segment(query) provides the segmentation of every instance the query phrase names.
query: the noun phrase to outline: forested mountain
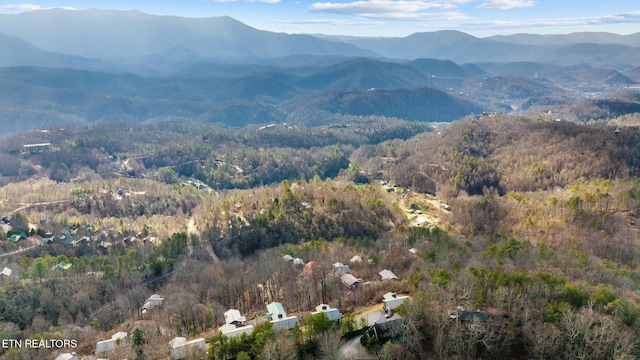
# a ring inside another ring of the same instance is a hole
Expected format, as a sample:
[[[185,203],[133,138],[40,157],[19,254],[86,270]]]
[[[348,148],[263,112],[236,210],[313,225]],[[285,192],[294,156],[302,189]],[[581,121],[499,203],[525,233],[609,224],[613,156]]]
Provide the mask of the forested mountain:
[[[473,356],[481,358],[543,357],[559,360],[579,354],[588,343],[594,358],[607,358],[619,354],[637,356],[639,301],[636,293],[638,257],[636,242],[639,203],[640,136],[637,113],[610,121],[637,125],[614,127],[603,124],[588,126],[554,119],[552,115],[535,117],[483,114],[431,131],[429,124],[378,117],[341,116],[333,126],[306,127],[283,125],[237,128],[183,121],[157,124],[107,123],[63,129],[58,126],[4,138],[0,147],[2,181],[0,210],[9,214],[10,231],[0,233],[0,250],[8,252],[55,234],[54,238],[1,261],[14,272],[0,291],[0,325],[7,336],[26,338],[37,336],[70,336],[78,340],[78,354],[93,354],[97,340],[140,326],[151,343],[167,344],[175,334],[204,334],[215,359],[235,356],[244,351],[253,359],[272,353],[299,359],[342,349],[340,337],[363,326],[348,319],[379,303],[382,294],[390,290],[411,295],[405,307],[397,311],[408,321],[402,342],[395,345],[366,344],[372,352],[414,359]],[[275,332],[257,327],[254,335],[240,339],[211,335],[224,321],[223,312],[236,307],[251,318],[264,311],[265,297],[301,314],[307,333]],[[309,312],[319,303],[337,304],[346,315],[342,329],[316,330]],[[460,305],[488,314],[474,337],[449,315]],[[357,289],[346,288],[332,270],[334,262],[347,262],[357,255],[364,261],[350,263],[352,273],[370,283]],[[151,293],[163,294],[165,305],[142,315],[141,306]],[[50,356],[50,349],[0,350],[17,358]],[[50,149],[21,155],[23,143],[51,143]],[[144,345],[141,350],[148,356],[166,356],[166,347]],[[401,280],[382,283],[377,273],[390,268]],[[315,271],[282,259],[286,254],[318,267]],[[578,345],[570,339],[575,330],[587,335]],[[319,345],[328,334],[337,338],[331,345]],[[17,243],[8,236],[31,233]],[[553,345],[540,340],[553,335]],[[121,355],[134,351],[123,347]]]
[[[420,59],[409,62],[392,62],[363,58],[343,60],[332,59],[327,66],[294,66],[204,63],[178,71],[179,75],[159,77],[132,74],[38,67],[0,67],[1,114],[9,122],[0,132],[7,134],[55,124],[90,124],[96,122],[139,122],[184,119],[238,126],[279,122],[310,124],[333,123],[335,115],[380,115],[411,120],[448,122],[473,113],[522,111],[566,104],[586,95],[609,93],[634,86],[634,81],[616,71],[580,66],[565,67],[531,62],[503,64],[489,63],[458,65],[449,61]]]

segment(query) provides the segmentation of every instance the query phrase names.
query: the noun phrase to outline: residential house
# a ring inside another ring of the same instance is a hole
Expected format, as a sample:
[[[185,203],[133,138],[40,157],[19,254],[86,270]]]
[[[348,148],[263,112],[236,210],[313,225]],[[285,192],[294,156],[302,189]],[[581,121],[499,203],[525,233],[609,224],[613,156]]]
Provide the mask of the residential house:
[[[76,353],[74,352],[70,353],[64,353],[59,355],[54,359],[57,360],[78,360],[78,357]]]
[[[362,345],[365,346],[367,342],[370,338],[376,337],[379,343],[383,344],[389,341],[393,343],[402,342],[405,332],[406,319],[392,319],[390,320],[381,322],[377,322],[370,327],[360,339]]]
[[[48,151],[51,149],[51,143],[39,143],[37,144],[27,144],[23,145],[23,153],[27,154],[31,154]]]
[[[319,267],[318,263],[314,261],[311,261],[306,264],[305,265],[301,274],[303,276],[310,278],[314,277],[318,273],[319,269]]]
[[[299,322],[297,316],[287,316],[287,315],[281,303],[277,302],[273,302],[267,305],[267,317],[274,326],[275,330],[282,330],[291,329],[295,327]]]
[[[119,347],[126,346],[127,342],[127,332],[116,332],[110,339],[97,342],[96,349],[95,353],[98,354],[114,350]]]
[[[250,335],[253,331],[254,327],[253,325],[237,326],[233,324],[225,324],[219,328],[219,331],[224,335],[229,337],[238,336],[245,334]]]
[[[238,309],[230,309],[224,313],[225,320],[226,324],[220,327],[219,331],[226,336],[239,336],[243,334],[251,334],[253,330],[253,325],[245,325],[246,321],[246,317],[242,316],[241,315]]]
[[[239,310],[235,309],[230,309],[224,313],[225,323],[227,324],[240,325],[244,325],[246,321],[246,317],[242,316],[241,315]]]
[[[57,264],[53,266],[52,266],[51,270],[55,270],[57,268],[63,270],[67,270],[71,268],[72,267],[72,263],[70,262],[67,263],[63,261],[62,261]]]
[[[356,278],[354,275],[350,274],[343,274],[341,277],[343,284],[349,288],[353,289],[356,288],[357,284],[362,283],[364,279],[360,278]]]
[[[381,279],[382,281],[393,280],[399,280],[399,279],[392,271],[385,269],[379,272],[380,277],[381,275]]]
[[[455,319],[462,322],[470,322],[474,321],[487,322],[488,320],[488,314],[484,312],[478,310],[474,311],[470,311],[459,309],[458,311],[450,313],[450,318]]]
[[[340,262],[337,262],[333,264],[333,269],[334,275],[338,274],[340,275],[345,274],[350,272],[350,270],[349,265],[346,265]]]
[[[189,341],[182,337],[176,337],[169,342],[169,354],[171,359],[175,360],[182,359],[193,358],[196,353],[206,354],[206,343],[204,338],[200,338]]]
[[[404,303],[410,297],[406,296],[399,296],[394,292],[390,292],[383,295],[383,310],[387,313],[391,313],[398,307]]]
[[[154,308],[155,307],[161,306],[165,298],[164,298],[157,294],[153,294],[147,299],[146,300],[142,307],[144,309],[149,310]]]
[[[25,232],[24,231],[19,234],[15,234],[10,236],[10,237],[16,244],[19,240],[23,239],[26,239],[27,236]]]
[[[74,240],[72,236],[70,235],[60,235],[59,237],[61,241],[62,241],[64,245],[69,245],[73,244]]]
[[[315,315],[321,313],[325,313],[330,321],[339,322],[343,318],[343,314],[337,309],[333,308],[326,304],[321,304],[315,307],[316,311],[312,312],[311,315]]]

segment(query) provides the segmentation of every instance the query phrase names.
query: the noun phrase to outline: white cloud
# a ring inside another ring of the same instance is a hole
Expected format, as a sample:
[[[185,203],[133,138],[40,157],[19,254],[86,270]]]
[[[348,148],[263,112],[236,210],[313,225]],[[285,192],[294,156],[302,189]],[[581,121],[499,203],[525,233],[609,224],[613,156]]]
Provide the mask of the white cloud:
[[[0,9],[24,12],[39,10],[43,9],[40,5],[32,4],[8,4],[4,5],[0,5]]]
[[[8,10],[14,12],[26,12],[39,10],[43,10],[57,8],[67,10],[77,10],[76,8],[70,7],[43,7],[39,5],[35,4],[8,4],[4,5],[0,5],[0,10]]]
[[[597,17],[591,17],[571,18],[567,17],[559,18],[542,18],[513,21],[489,21],[465,23],[464,27],[470,29],[513,29],[538,28],[570,28],[574,29],[597,25],[620,24],[640,24],[640,11],[636,11],[615,15],[605,15]]]
[[[317,12],[334,13],[336,14],[358,16],[367,18],[382,19],[449,20],[456,20],[467,19],[467,16],[457,11],[437,11],[446,9],[448,10],[456,8],[458,4],[467,2],[467,0],[435,1],[415,0],[360,0],[358,1],[344,3],[328,2],[322,2],[314,3],[309,6],[309,10]]]
[[[629,23],[640,23],[640,10],[638,11],[629,12],[616,15],[608,15],[599,17],[585,18],[586,21],[588,21],[588,24],[606,24]]]
[[[274,20],[273,22],[282,24],[295,25],[325,25],[348,26],[376,25],[385,24],[381,21],[357,21],[337,19],[300,19],[298,20]]]
[[[355,21],[349,20],[327,19],[301,19],[299,20],[273,20],[273,22],[281,24],[318,24],[341,25],[378,25],[385,23],[381,21]]]
[[[515,8],[532,7],[535,5],[536,1],[532,0],[491,0],[480,5],[479,8],[494,9],[499,9],[503,10]]]

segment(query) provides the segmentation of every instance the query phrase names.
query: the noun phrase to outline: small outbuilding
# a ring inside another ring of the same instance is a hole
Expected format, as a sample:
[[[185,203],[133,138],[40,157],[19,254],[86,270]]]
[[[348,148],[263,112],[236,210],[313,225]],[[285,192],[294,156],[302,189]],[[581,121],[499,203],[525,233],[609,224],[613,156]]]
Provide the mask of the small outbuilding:
[[[6,267],[4,267],[4,268],[0,274],[4,276],[10,277],[12,273],[12,270],[10,268]]]

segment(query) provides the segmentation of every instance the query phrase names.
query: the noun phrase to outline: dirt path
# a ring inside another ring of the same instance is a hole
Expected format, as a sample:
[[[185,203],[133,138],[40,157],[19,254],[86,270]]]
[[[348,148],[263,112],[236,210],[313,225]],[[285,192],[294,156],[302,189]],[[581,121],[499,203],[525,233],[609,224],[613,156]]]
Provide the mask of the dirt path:
[[[21,203],[22,206],[10,212],[12,214],[30,207],[36,206],[43,205],[55,204],[69,202],[73,200],[68,199],[67,200],[47,201],[47,202],[27,203]]]

